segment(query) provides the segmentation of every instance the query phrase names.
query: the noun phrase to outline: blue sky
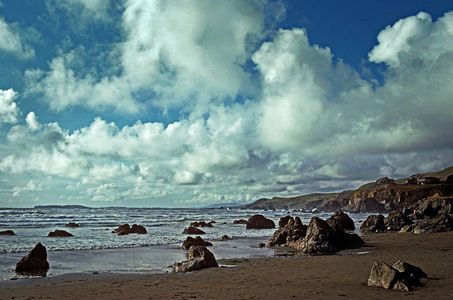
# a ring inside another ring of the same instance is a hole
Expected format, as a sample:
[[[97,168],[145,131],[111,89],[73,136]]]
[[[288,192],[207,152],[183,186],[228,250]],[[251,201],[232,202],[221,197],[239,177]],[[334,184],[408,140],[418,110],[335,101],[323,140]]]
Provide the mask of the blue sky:
[[[0,203],[0,207],[27,207],[44,204],[81,204],[91,206],[189,207],[232,202],[247,203],[262,197],[286,197],[314,192],[329,192],[349,189],[384,176],[397,178],[420,172],[439,170],[452,165],[453,157],[453,98],[453,3],[449,1],[249,1],[33,0],[0,0]]]

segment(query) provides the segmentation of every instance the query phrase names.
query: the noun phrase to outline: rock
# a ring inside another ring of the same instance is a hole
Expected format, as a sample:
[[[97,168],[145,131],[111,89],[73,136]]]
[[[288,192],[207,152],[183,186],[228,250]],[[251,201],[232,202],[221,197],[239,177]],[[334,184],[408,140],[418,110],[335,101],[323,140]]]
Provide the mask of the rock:
[[[223,235],[222,238],[221,236],[219,240],[221,241],[225,241],[230,239],[228,235]]]
[[[146,234],[147,232],[146,228],[145,227],[141,225],[133,224],[131,228],[129,225],[130,224],[122,224],[124,225],[120,225],[119,228],[116,229],[111,232],[114,233],[118,233],[118,235],[124,235],[137,233],[135,234]]]
[[[206,221],[202,221],[200,222],[194,222],[190,224],[190,226],[197,227],[213,227],[212,223],[214,222],[212,221],[208,223],[204,222]]]
[[[213,244],[209,242],[203,240],[200,236],[195,236],[197,237],[193,238],[189,236],[186,239],[183,243],[182,248],[185,249],[190,249],[191,246],[203,246],[207,247],[209,246],[213,246]]]
[[[411,231],[415,233],[428,233],[441,232],[452,231],[453,229],[453,221],[452,217],[449,216],[451,215],[441,215],[433,219],[429,219],[424,221],[421,221],[413,225],[411,225],[411,227],[409,231]]]
[[[267,244],[260,242],[262,243],[258,243],[257,247],[260,248],[264,248],[266,245]]]
[[[275,228],[275,223],[271,220],[266,218],[262,215],[254,215],[248,220],[247,224],[246,229],[270,229]]]
[[[218,264],[213,254],[205,247],[196,246],[192,246],[189,250],[189,259],[185,261],[178,263],[173,264],[172,269],[173,272],[185,272],[197,270],[204,268],[214,267],[218,267]]]
[[[393,289],[395,285],[401,278],[400,272],[395,269],[389,265],[382,261],[374,261],[368,281],[368,286],[372,286],[381,287],[387,289]]]
[[[340,228],[344,230],[355,230],[355,228],[354,221],[345,213],[341,211],[337,211],[330,217],[325,221],[334,229]]]
[[[386,231],[386,227],[384,221],[384,216],[382,215],[369,215],[365,221],[361,224],[360,231],[363,232],[382,232]]]
[[[402,213],[397,211],[391,211],[388,216],[388,217],[384,219],[384,224],[386,228],[387,231],[399,231],[404,227],[408,225],[411,225],[413,222]]]
[[[357,207],[359,212],[364,212],[362,213],[371,212],[385,212],[385,205],[381,203],[380,203],[373,198],[363,198],[365,199],[361,199],[358,203],[358,207]]]
[[[15,235],[14,231],[10,230],[6,230],[4,231],[0,231],[0,235]]]
[[[307,230],[307,226],[303,225],[299,217],[294,218],[290,217],[289,218],[283,217],[287,219],[286,223],[287,224],[275,231],[273,237],[269,239],[267,243],[268,247],[277,246],[286,246],[291,247],[291,243],[303,238],[305,235]],[[283,224],[281,217],[279,224]]]
[[[29,273],[41,275],[45,275],[45,274],[49,268],[49,264],[47,260],[47,252],[45,247],[39,242],[33,249],[16,264],[15,269],[15,273]]]
[[[387,289],[392,289],[406,291],[410,291],[412,285],[420,285],[420,278],[427,278],[427,274],[420,268],[400,260],[396,262],[393,266],[391,266],[381,261],[374,261],[368,282],[368,286],[372,286],[381,287]]]
[[[278,224],[280,228],[285,227],[283,226],[287,225],[289,220],[293,220],[294,221],[292,217],[288,215],[289,216],[282,217],[280,218],[279,223],[280,224]]]
[[[249,222],[247,220],[241,219],[240,220],[236,220],[232,223],[235,224],[246,224]]]
[[[56,230],[54,231],[49,233],[48,236],[49,237],[71,237],[74,236],[70,233],[66,231],[62,230]]]
[[[202,230],[198,228],[191,226],[187,227],[189,228],[183,229],[185,230],[181,233],[184,234],[194,234],[192,235],[198,234],[196,235],[200,234],[204,234],[206,233]]]
[[[79,224],[73,222],[70,222],[64,226],[67,227],[71,227],[72,228],[79,227]]]
[[[338,251],[339,250],[337,233],[335,231],[327,222],[317,217],[313,217],[310,222],[305,236],[304,238],[296,242],[295,248],[301,251],[306,254],[315,255]]]

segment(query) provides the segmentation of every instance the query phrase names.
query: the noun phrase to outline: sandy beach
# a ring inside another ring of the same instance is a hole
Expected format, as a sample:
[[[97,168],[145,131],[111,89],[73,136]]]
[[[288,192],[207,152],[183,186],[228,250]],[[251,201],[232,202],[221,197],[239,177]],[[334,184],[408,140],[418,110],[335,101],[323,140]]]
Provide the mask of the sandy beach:
[[[0,286],[0,299],[189,299],[367,299],[399,299],[403,296],[407,299],[451,299],[453,282],[453,232],[427,234],[393,233],[365,235],[366,245],[362,248],[340,252],[336,255],[318,256],[286,256],[256,259],[240,259],[220,261],[222,267],[201,270],[196,272],[181,274],[142,275],[136,274],[80,274],[2,282]],[[410,292],[395,291],[365,286],[374,260],[382,260],[391,264],[401,259],[420,267],[431,277],[422,281],[423,286],[416,287]]]

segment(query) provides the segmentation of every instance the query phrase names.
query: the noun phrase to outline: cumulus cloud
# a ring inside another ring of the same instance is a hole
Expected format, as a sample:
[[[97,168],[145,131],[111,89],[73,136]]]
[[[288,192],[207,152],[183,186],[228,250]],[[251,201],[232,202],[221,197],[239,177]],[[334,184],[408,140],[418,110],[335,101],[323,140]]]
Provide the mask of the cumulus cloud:
[[[42,126],[38,121],[36,116],[34,112],[30,112],[25,119],[28,127],[31,131],[38,131]]]
[[[22,187],[15,187],[13,190],[13,197],[17,197],[21,195],[23,193],[29,191],[33,192],[36,191],[42,191],[42,183],[38,183],[32,180],[30,180],[26,186]]]
[[[0,17],[0,40],[2,41],[0,44],[0,51],[4,51],[12,54],[16,56],[21,59],[29,59],[35,57],[35,52],[33,48],[26,43],[24,39],[20,34],[19,28],[15,25],[11,25],[6,22],[4,18]]]
[[[18,97],[18,93],[16,92],[12,89],[7,89],[9,90],[0,90],[0,128],[2,124],[9,123],[15,123],[17,122],[17,118],[20,112],[19,109],[14,101]]]

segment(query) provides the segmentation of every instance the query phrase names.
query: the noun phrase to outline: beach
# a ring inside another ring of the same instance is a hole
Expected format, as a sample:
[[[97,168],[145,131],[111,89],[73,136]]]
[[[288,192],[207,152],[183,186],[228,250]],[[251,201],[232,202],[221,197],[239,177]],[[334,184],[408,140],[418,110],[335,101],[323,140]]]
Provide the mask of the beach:
[[[339,252],[333,255],[313,256],[300,256],[294,253],[275,257],[219,260],[221,267],[180,274],[140,274],[134,273],[112,274],[108,273],[92,274],[70,274],[43,278],[3,281],[0,286],[0,299],[191,299],[380,299],[451,299],[453,280],[453,232],[428,234],[396,233],[371,234],[363,237],[366,243],[364,247]],[[396,291],[366,286],[367,280],[374,260],[380,260],[392,264],[400,259],[422,268],[428,275],[429,279],[422,279],[422,285],[409,292]]]

